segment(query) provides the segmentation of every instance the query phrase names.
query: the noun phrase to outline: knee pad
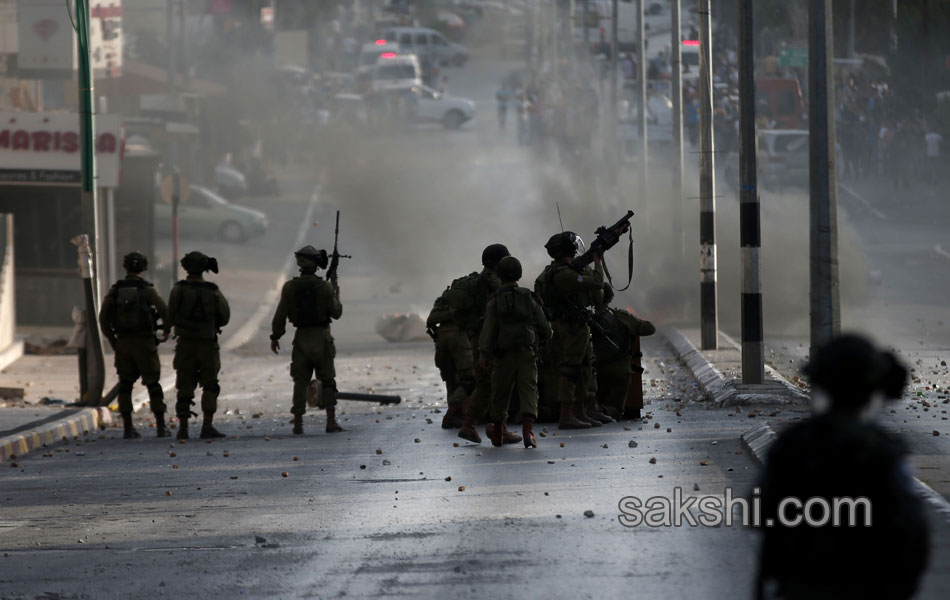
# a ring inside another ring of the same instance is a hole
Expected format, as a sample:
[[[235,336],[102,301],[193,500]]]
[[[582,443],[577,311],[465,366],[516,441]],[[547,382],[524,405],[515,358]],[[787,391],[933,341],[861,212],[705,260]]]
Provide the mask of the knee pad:
[[[221,389],[219,384],[217,382],[205,385],[203,388],[203,393],[212,394],[216,396],[220,393]]]
[[[164,400],[164,393],[162,388],[160,384],[156,382],[147,386],[148,396],[153,400]]]
[[[124,380],[120,379],[118,386],[118,393],[126,395],[132,393],[134,381],[130,380]]]

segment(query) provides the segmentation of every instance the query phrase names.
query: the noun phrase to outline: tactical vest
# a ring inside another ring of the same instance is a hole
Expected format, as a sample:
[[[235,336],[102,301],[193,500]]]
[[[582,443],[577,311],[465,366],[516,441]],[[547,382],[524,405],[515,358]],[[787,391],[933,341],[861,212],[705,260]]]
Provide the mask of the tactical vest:
[[[134,334],[147,334],[155,331],[152,309],[146,295],[146,290],[152,284],[140,279],[127,279],[116,282],[109,291],[115,306],[112,322],[112,327],[117,333]]]
[[[547,265],[535,282],[535,292],[542,300],[546,315],[551,320],[586,321],[585,307],[591,304],[588,292],[568,292],[558,289],[554,281],[555,276],[565,269],[573,270],[572,266],[557,263]],[[582,275],[574,271],[578,277]]]
[[[596,333],[592,333],[592,343],[597,362],[604,364],[617,360],[625,356],[629,358],[631,346],[630,340],[631,332],[615,313],[615,309],[607,309],[607,311],[599,313],[594,317],[606,334],[619,348],[615,348],[605,337]]]
[[[493,291],[486,277],[476,271],[462,277],[455,279],[436,301],[433,310],[449,310],[453,313],[452,322],[464,331],[473,332],[479,329],[489,297]]]
[[[536,333],[534,329],[534,318],[532,292],[524,287],[504,287],[493,296],[493,306],[498,325],[496,347],[497,351],[505,351],[534,346],[536,339]]]
[[[324,280],[314,277],[305,279],[296,276],[292,281],[292,292],[290,305],[288,309],[288,317],[295,327],[299,328],[303,327],[326,326],[330,324],[329,308],[332,300],[332,294]]]
[[[183,280],[176,283],[179,288],[179,301],[173,313],[173,324],[176,328],[176,333],[179,337],[187,339],[215,339],[218,332],[217,317],[218,295],[218,286],[212,282]]]

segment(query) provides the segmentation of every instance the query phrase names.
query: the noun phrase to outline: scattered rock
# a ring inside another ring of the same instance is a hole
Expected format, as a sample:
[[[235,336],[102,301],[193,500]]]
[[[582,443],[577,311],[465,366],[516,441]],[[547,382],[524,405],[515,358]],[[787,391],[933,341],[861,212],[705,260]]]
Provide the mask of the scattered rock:
[[[708,466],[708,461],[703,460],[705,461],[700,461],[700,466]]]
[[[630,440],[628,443],[628,447],[630,448],[634,448],[638,447],[638,443],[634,440]]]
[[[655,464],[657,463],[657,459],[655,457],[651,457],[649,460],[650,465],[651,464]]]
[[[384,459],[382,462],[383,466],[390,466],[391,464],[391,463],[388,459]]]
[[[445,481],[447,482],[451,482],[452,478],[451,476],[447,476],[446,478],[445,476]]]
[[[660,424],[659,422],[655,422],[654,427],[655,429],[659,429],[660,428]]]
[[[172,496],[172,492],[169,490],[168,489],[165,493],[166,496]]]
[[[605,449],[609,448],[608,447],[608,444],[606,443],[604,443],[601,447]]]
[[[299,457],[298,456],[294,456],[293,459],[293,461],[299,461]]]
[[[457,448],[461,445],[457,442],[453,442],[453,447]]]
[[[700,485],[699,487],[698,483],[694,483],[693,490],[695,491],[699,491],[700,489]]]
[[[285,471],[281,473],[282,477],[289,477],[289,472]]]
[[[940,435],[940,432],[938,430],[934,430],[933,432],[933,436],[936,437]]]
[[[593,518],[595,515],[593,511],[591,510],[585,510],[583,514],[584,514],[585,517],[589,518]]]
[[[378,447],[375,451],[375,452],[377,455],[381,455],[382,454],[382,450],[379,448]]]
[[[463,486],[459,486],[458,489],[459,492],[463,492],[466,490],[466,486],[462,485]]]

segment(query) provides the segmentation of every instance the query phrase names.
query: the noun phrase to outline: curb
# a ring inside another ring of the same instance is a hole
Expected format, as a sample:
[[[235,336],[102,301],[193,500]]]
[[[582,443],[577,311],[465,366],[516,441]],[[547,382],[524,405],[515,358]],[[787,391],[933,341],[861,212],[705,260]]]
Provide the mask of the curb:
[[[770,367],[766,366],[766,375],[770,381],[761,385],[748,385],[725,377],[693,344],[677,327],[666,327],[661,332],[679,357],[686,365],[707,399],[722,407],[751,404],[781,405],[807,401],[808,396]],[[720,332],[721,337],[733,347],[739,348],[735,341]]]
[[[943,262],[950,264],[950,252],[944,249],[941,244],[936,244],[932,250],[932,254],[934,258]]]
[[[64,440],[68,440],[101,428],[112,422],[111,412],[105,407],[80,409],[74,414],[43,425],[30,430],[0,438],[0,458],[6,459],[12,456],[23,455],[31,451],[46,447],[51,444]]]
[[[760,465],[764,465],[768,450],[771,444],[778,436],[768,423],[762,423],[742,434],[741,441],[744,447],[750,452]],[[950,523],[950,502],[927,484],[915,477],[913,479],[917,493],[938,515]]]
[[[0,350],[0,370],[3,370],[15,362],[24,355],[24,343],[22,339],[16,339],[8,346],[2,350]]]

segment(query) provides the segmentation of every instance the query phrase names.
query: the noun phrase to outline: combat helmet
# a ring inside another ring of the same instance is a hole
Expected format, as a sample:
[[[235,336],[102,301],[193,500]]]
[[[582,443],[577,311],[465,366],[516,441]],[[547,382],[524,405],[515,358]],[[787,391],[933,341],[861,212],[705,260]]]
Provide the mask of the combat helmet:
[[[198,251],[193,251],[184,255],[180,261],[181,266],[187,273],[199,275],[206,271],[210,271],[214,273],[218,273],[218,264],[216,258],[210,257]]]
[[[482,265],[491,269],[495,269],[501,259],[511,255],[508,249],[505,245],[498,243],[487,246],[483,251],[482,256]]]
[[[294,253],[296,259],[297,265],[303,269],[317,269],[315,268],[325,269],[328,265],[328,255],[325,249],[318,250],[311,245],[307,245]]]
[[[123,268],[130,273],[140,273],[148,269],[148,261],[145,255],[137,251],[133,251],[125,255],[123,259]]]
[[[496,268],[497,276],[504,282],[514,282],[519,280],[522,275],[522,266],[519,260],[512,256],[506,256],[499,261]]]
[[[545,246],[547,252],[550,257],[555,259],[567,256],[574,256],[577,251],[577,243],[578,237],[574,232],[566,231],[551,236]]]

